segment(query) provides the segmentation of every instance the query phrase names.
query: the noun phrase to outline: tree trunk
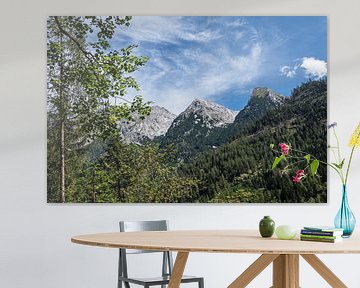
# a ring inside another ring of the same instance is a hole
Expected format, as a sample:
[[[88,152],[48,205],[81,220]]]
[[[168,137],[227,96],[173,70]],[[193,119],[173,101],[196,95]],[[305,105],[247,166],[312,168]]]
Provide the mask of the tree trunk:
[[[95,168],[93,168],[92,175],[92,193],[93,203],[96,203],[96,196],[95,181]]]
[[[64,203],[65,203],[66,198],[65,197],[65,124],[62,118],[61,122],[60,135],[60,144],[61,162],[60,167],[61,191],[61,202]]]
[[[63,55],[61,55],[60,72],[60,87],[59,91],[60,103],[60,154],[60,185],[61,203],[65,203],[66,200],[65,195],[65,140],[65,117],[66,119],[65,112],[65,103],[63,87]],[[62,35],[60,35],[60,40],[61,46],[62,48]]]

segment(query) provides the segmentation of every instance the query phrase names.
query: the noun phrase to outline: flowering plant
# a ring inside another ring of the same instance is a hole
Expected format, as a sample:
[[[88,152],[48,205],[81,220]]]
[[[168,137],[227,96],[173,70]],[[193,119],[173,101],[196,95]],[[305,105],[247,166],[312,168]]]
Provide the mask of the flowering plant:
[[[319,160],[314,156],[306,152],[292,148],[291,145],[284,143],[279,143],[279,149],[274,149],[275,145],[271,143],[270,148],[279,155],[274,160],[272,167],[272,169],[275,169],[281,161],[287,161],[287,159],[295,159],[296,161],[287,165],[283,168],[283,172],[289,171],[291,167],[295,167],[297,165],[303,165],[302,169],[296,170],[293,180],[294,183],[298,183],[309,175],[314,176],[317,172],[318,168],[320,164],[328,165],[336,171],[340,178],[343,185],[346,185],[348,180],[349,172],[356,146],[360,148],[360,121],[351,138],[349,144],[352,149],[346,167],[346,172],[344,171],[346,159],[341,156],[339,141],[336,131],[337,122],[335,122],[327,126],[327,127],[333,131],[336,141],[336,146],[328,145],[333,155],[335,162],[330,163]]]

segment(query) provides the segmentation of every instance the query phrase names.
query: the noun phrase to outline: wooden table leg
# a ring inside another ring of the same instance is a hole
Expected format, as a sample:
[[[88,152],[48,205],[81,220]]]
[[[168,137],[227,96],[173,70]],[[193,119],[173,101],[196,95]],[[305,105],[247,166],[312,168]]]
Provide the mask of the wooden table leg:
[[[278,258],[274,260],[273,265],[273,286],[270,288],[274,288],[285,287],[286,283],[285,279],[284,274],[286,274],[286,255],[283,254],[278,256]]]
[[[228,286],[228,288],[243,288],[245,287],[255,278],[271,263],[280,255],[277,254],[263,254],[244,271],[239,277]]]
[[[173,269],[168,287],[169,288],[178,288],[180,287],[181,279],[182,279],[186,264],[188,258],[189,252],[178,252],[176,258]]]
[[[274,260],[273,265],[273,284],[272,288],[299,288],[299,255],[291,254],[281,254],[278,258]]]
[[[302,254],[301,256],[316,270],[331,287],[338,288],[347,288],[347,286],[329,269],[316,255],[312,254]]]
[[[291,254],[293,255],[287,255],[288,257],[289,276],[289,287],[292,288],[299,288],[299,255],[295,255]]]

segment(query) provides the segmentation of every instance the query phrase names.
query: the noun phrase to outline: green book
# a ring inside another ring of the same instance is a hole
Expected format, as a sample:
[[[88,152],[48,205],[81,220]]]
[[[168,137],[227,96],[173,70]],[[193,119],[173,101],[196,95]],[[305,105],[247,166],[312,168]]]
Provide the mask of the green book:
[[[300,234],[301,237],[306,238],[322,239],[332,239],[343,238],[340,236],[333,236],[317,235],[312,235],[304,234]]]
[[[304,237],[300,236],[301,241],[309,241],[318,242],[331,243],[335,243],[340,242],[342,241],[342,237],[337,237],[334,239],[320,238],[308,237]]]

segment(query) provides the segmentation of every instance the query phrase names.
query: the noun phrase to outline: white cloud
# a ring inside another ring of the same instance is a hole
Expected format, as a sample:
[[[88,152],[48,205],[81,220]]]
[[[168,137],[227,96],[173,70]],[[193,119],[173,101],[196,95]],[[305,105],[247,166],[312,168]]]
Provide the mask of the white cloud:
[[[231,22],[227,22],[226,25],[226,26],[235,28],[243,26],[247,24],[247,21],[243,18],[237,18],[237,19]]]
[[[219,31],[212,30],[208,29],[201,32],[195,33],[183,33],[185,34],[181,35],[182,39],[187,40],[202,42],[207,42],[209,41],[218,39],[222,37]]]
[[[280,69],[281,74],[284,75],[289,78],[293,78],[296,74],[297,66],[292,67],[285,65],[286,66],[282,66]]]
[[[189,105],[194,98],[207,98],[216,101],[216,95],[221,94],[229,89],[242,87],[255,79],[259,76],[262,59],[262,48],[260,44],[255,44],[247,54],[239,56],[234,55],[225,49],[214,51],[206,52],[199,50],[188,49],[173,59],[172,65],[165,64],[159,59],[152,63],[154,66],[152,71],[145,73],[140,73],[136,77],[142,88],[142,93],[147,99],[152,101],[158,105],[162,106],[174,113],[180,113]]]
[[[142,88],[140,92],[147,101],[152,101],[156,104],[164,107],[174,113],[180,113],[196,98],[205,98],[215,101],[218,96],[231,89],[242,90],[247,85],[259,77],[263,70],[261,67],[264,56],[265,47],[257,30],[251,26],[247,25],[243,19],[225,21],[217,18],[202,19],[175,17],[142,17],[133,17],[130,27],[120,30],[116,36],[119,47],[126,38],[131,43],[138,43],[137,54],[149,56],[150,61],[140,70],[133,75]],[[214,24],[214,20],[219,22]]]
[[[280,73],[285,76],[289,78],[292,78],[297,75],[298,69],[301,68],[304,73],[306,77],[309,77],[317,79],[321,78],[327,75],[327,64],[325,61],[317,59],[313,57],[303,57],[303,58],[295,60],[296,64],[291,67],[292,66],[285,65],[280,67]]]
[[[189,22],[184,23],[183,17],[167,16],[134,16],[130,26],[122,28],[119,32],[119,35],[125,35],[137,42],[170,43],[176,44],[181,40],[195,41],[200,42],[206,42],[217,39],[222,37],[218,30],[205,29],[200,31],[196,24]]]
[[[288,41],[289,40],[287,35],[286,35],[280,30],[276,28],[272,28],[270,32],[272,39],[272,43],[274,47],[280,47],[286,44]]]
[[[143,16],[139,17],[133,17],[130,27],[121,28],[118,34],[118,38],[124,35],[129,37],[136,42],[154,42],[156,43],[161,42],[176,43],[177,41],[176,31],[180,31],[182,29],[180,19],[179,17],[155,17]]]
[[[305,74],[309,77],[322,78],[322,77],[327,75],[327,64],[325,61],[313,58],[314,57],[306,57],[302,58],[302,64],[299,66],[305,70]]]

